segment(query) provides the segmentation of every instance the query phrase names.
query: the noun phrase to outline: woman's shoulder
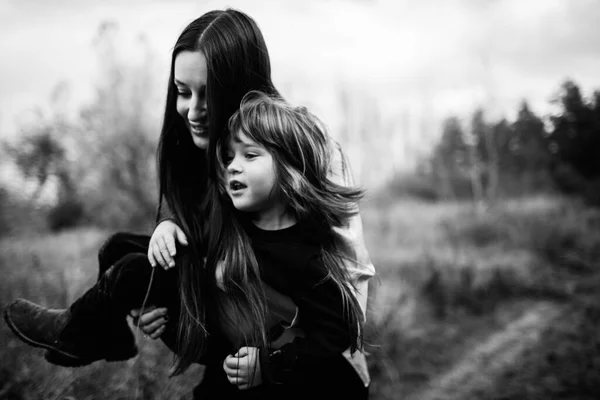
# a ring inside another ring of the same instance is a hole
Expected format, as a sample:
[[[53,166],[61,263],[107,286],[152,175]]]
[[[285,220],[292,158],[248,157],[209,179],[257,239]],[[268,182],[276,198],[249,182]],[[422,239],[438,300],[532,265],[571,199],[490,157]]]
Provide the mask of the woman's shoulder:
[[[329,150],[330,154],[329,173],[329,178],[335,183],[342,186],[354,186],[354,180],[348,158],[342,148],[341,144],[329,135]]]

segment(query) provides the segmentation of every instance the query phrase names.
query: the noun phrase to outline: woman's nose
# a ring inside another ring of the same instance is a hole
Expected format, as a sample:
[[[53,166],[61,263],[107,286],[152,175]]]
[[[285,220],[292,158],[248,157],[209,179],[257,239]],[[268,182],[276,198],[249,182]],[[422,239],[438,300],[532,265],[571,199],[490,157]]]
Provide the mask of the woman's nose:
[[[188,120],[196,122],[202,122],[202,120],[206,118],[206,114],[207,110],[206,105],[206,100],[198,97],[200,96],[193,96],[189,106],[188,113]]]

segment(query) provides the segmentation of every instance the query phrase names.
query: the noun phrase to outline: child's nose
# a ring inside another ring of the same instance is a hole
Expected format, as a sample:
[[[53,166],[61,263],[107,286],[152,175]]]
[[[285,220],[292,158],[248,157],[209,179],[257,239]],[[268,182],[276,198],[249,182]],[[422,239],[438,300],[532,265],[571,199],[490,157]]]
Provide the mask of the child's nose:
[[[237,164],[235,157],[230,163],[227,168],[227,171],[232,174],[241,172],[241,167],[240,169],[238,162]]]

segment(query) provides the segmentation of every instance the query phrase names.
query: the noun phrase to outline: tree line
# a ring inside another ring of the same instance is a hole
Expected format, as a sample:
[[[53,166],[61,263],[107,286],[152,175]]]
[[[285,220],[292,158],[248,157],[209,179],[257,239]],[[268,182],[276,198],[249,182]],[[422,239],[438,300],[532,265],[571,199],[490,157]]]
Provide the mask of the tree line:
[[[591,204],[600,205],[600,91],[595,91],[590,98],[584,97],[579,86],[573,80],[565,80],[552,102],[557,111],[544,119],[534,113],[526,101],[521,102],[514,121],[503,119],[493,122],[486,121],[484,109],[477,109],[466,123],[455,117],[449,117],[444,121],[440,139],[425,162],[421,164],[419,174],[425,184],[411,190],[421,197],[433,199],[458,199],[471,198],[478,202],[485,202],[504,197],[541,192],[559,192],[581,196]]]

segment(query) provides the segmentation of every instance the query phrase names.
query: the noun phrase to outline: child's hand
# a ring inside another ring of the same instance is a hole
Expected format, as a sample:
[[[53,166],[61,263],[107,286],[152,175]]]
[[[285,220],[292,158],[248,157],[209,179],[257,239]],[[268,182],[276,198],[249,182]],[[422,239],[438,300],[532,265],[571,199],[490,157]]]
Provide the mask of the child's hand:
[[[241,390],[248,389],[260,385],[262,382],[262,377],[259,359],[259,349],[255,347],[243,347],[234,355],[229,355],[225,360],[223,366],[225,372],[230,382],[235,385]]]
[[[176,254],[176,247],[175,238],[182,245],[186,246],[188,244],[186,236],[179,226],[170,220],[164,220],[155,229],[150,239],[148,251],[148,259],[151,265],[154,267],[159,264],[165,269],[171,268],[175,266],[175,263],[173,258]]]

